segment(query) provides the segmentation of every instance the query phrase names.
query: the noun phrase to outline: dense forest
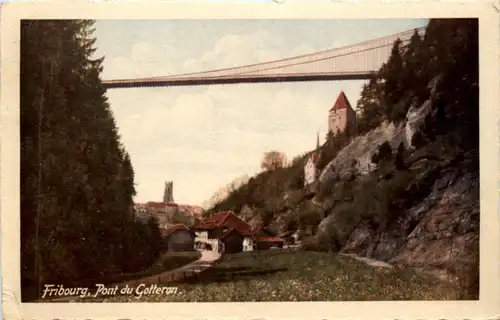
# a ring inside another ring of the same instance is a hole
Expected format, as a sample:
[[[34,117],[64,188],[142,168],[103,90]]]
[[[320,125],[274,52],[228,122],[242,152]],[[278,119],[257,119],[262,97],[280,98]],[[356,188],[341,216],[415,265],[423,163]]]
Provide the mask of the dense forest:
[[[21,25],[21,233],[22,301],[37,299],[44,284],[82,283],[86,279],[97,278],[115,273],[136,271],[148,267],[159,254],[159,228],[153,219],[146,224],[136,222],[133,214],[134,174],[130,157],[123,146],[99,76],[102,69],[103,58],[94,58],[95,40],[92,36],[93,21],[81,20],[24,20]]]

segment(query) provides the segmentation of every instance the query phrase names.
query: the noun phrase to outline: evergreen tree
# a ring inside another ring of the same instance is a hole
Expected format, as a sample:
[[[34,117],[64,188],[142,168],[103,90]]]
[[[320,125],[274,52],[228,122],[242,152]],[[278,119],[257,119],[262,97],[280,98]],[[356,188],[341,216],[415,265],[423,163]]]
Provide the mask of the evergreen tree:
[[[388,141],[385,141],[385,142],[381,144],[377,150],[372,156],[371,161],[374,163],[378,163],[384,160],[390,159],[392,156],[392,149]]]
[[[163,243],[163,239],[160,231],[158,221],[155,217],[151,217],[148,221],[147,224],[149,231],[150,238],[149,242],[151,249],[151,263],[158,257],[162,250]]]
[[[394,44],[388,61],[381,70],[381,74],[382,78],[385,82],[383,98],[384,108],[386,116],[391,120],[393,120],[392,114],[394,113],[393,109],[397,108],[396,104],[399,102],[404,92],[402,75],[404,66],[403,65],[403,59],[401,53],[402,49],[401,47],[402,41],[398,38]]]
[[[422,39],[416,29],[411,37],[409,43],[406,47],[403,57],[404,66],[403,79],[406,88],[410,89],[410,94],[413,95],[416,93],[421,92],[426,90],[426,84],[419,81],[425,65],[423,60],[420,56],[420,52],[422,47]],[[409,106],[405,106],[406,112]]]
[[[401,170],[405,168],[404,157],[405,147],[404,149],[404,144],[405,143],[401,142],[398,147],[397,152],[395,158],[395,165],[398,170]]]
[[[129,242],[141,227],[136,224],[132,212],[134,191],[132,166],[128,155],[120,144],[118,132],[99,75],[102,70],[102,58],[93,58],[95,40],[92,36],[92,21],[82,20],[24,20],[21,25],[21,260],[22,271],[21,275],[23,300],[37,298],[44,283],[56,283],[61,284],[121,271],[128,266],[127,255],[135,254]],[[152,244],[146,243],[135,251],[143,250]]]
[[[369,83],[364,85],[357,106],[357,110],[359,110],[360,115],[357,123],[358,133],[361,134],[365,133],[381,124],[384,115],[383,110],[381,107],[382,100],[383,84],[378,76],[372,78]]]

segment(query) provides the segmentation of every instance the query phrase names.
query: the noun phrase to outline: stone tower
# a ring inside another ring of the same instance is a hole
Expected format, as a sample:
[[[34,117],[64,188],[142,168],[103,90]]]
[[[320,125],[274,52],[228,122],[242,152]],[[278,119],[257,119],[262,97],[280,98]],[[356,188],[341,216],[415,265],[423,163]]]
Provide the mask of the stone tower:
[[[166,183],[165,181],[165,186],[163,200],[164,203],[170,202],[174,202],[173,195],[173,181],[167,181]]]
[[[329,131],[335,134],[346,131],[351,129],[355,126],[356,122],[356,113],[351,106],[346,96],[342,90],[338,96],[334,106],[330,109],[328,119],[328,127]]]

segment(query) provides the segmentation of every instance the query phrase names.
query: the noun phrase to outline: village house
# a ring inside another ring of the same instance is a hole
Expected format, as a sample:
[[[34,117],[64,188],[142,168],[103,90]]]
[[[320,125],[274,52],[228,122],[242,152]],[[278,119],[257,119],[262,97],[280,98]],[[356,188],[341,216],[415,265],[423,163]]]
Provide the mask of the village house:
[[[317,178],[317,166],[320,158],[319,143],[319,132],[317,135],[316,148],[316,150],[311,153],[307,158],[307,160],[304,167],[304,185],[307,186],[315,182]]]
[[[317,166],[319,158],[319,152],[315,151],[315,152],[311,153],[307,159],[306,163],[304,167],[304,185],[306,186],[311,184],[315,182],[317,178]]]
[[[163,202],[156,202],[150,201],[146,203],[138,203],[134,204],[134,210],[136,217],[139,221],[146,222],[150,217],[155,217],[157,220],[161,229],[167,228],[172,225],[179,224],[185,224],[191,226],[195,224],[196,220],[201,219],[204,213],[203,207],[175,203],[173,200],[173,182],[168,180],[165,184]]]
[[[159,226],[161,229],[166,228],[171,224],[171,220],[173,215],[179,210],[179,205],[175,203],[169,202],[147,202],[146,205],[147,215],[155,217],[158,221]]]
[[[274,246],[279,247],[283,247],[283,240],[275,235],[264,229],[255,229],[230,211],[218,213],[202,221],[199,225],[194,228],[196,235],[195,242],[199,244],[205,244],[205,247],[210,247],[211,249],[219,252],[232,253],[244,251],[252,251],[257,245],[259,249],[266,249]]]
[[[230,210],[226,212],[221,212],[207,218],[194,228],[196,235],[196,242],[208,244],[214,250],[220,252],[238,252],[243,251],[243,241],[248,245],[251,241],[251,233],[252,227],[232,213]]]
[[[160,231],[163,239],[164,250],[169,251],[191,251],[195,250],[195,233],[183,224],[177,224],[168,227]]]

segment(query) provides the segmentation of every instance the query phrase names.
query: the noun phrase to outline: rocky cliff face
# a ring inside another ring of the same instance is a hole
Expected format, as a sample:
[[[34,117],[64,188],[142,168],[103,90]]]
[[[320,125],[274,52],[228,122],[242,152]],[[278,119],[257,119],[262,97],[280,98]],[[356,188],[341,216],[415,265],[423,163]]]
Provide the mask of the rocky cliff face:
[[[384,122],[378,127],[364,135],[356,137],[353,141],[340,151],[337,155],[321,172],[318,180],[323,184],[328,183],[336,176],[341,176],[345,174],[354,167],[360,174],[366,174],[373,170],[375,166],[371,161],[372,156],[383,142],[388,141],[395,152],[401,141],[407,149],[411,145],[412,137],[424,125],[426,117],[432,112],[433,106],[439,95],[436,89],[443,77],[439,76],[432,79],[429,83],[428,88],[430,95],[429,99],[421,104],[412,103],[408,111],[404,122],[396,125],[394,123]]]
[[[386,141],[390,141],[391,145],[395,150],[401,141],[406,141],[404,129],[404,125],[395,125],[392,123],[384,122],[381,126],[369,132],[365,135],[356,137],[353,141],[340,151],[334,159],[324,168],[319,177],[320,183],[328,183],[336,176],[341,176],[345,174],[353,168],[353,164],[357,171],[364,175],[369,172],[375,167],[371,161],[371,156],[376,152],[379,145]]]
[[[357,227],[350,237],[347,244],[342,251],[402,265],[440,269],[457,269],[466,264],[474,263],[475,251],[479,244],[479,173],[476,168],[470,168],[466,162],[455,166],[434,168],[433,176],[438,176],[432,185],[430,193],[421,201],[410,208],[400,213],[395,221],[385,229],[378,228],[368,223],[363,223]],[[432,175],[430,171],[427,175],[423,175],[420,179],[425,179]],[[328,218],[335,220],[333,216]]]
[[[416,201],[411,202],[392,217],[388,225],[382,226],[374,224],[370,219],[362,219],[343,245],[340,251],[398,264],[444,270],[456,274],[460,268],[466,265],[477,263],[477,253],[479,245],[479,170],[474,157],[464,158],[457,157],[450,159],[437,161],[424,157],[411,164],[407,170],[413,172],[415,177],[407,187],[406,194],[415,194]],[[346,180],[344,176],[355,166],[361,179],[372,171],[375,167],[371,162],[371,157],[381,143],[388,140],[394,151],[401,142],[410,149],[413,135],[424,125],[426,117],[433,115],[438,94],[436,88],[439,84],[441,77],[435,77],[428,86],[430,98],[420,105],[410,105],[405,121],[398,125],[385,123],[364,135],[358,137],[340,151],[337,155],[325,168],[319,178],[320,185],[337,184]],[[333,214],[326,213],[326,217],[321,221],[316,235],[317,239],[328,239],[329,234],[338,227],[339,213]],[[326,210],[335,205],[327,198],[321,201]],[[422,190],[421,185],[427,185],[426,189]]]

